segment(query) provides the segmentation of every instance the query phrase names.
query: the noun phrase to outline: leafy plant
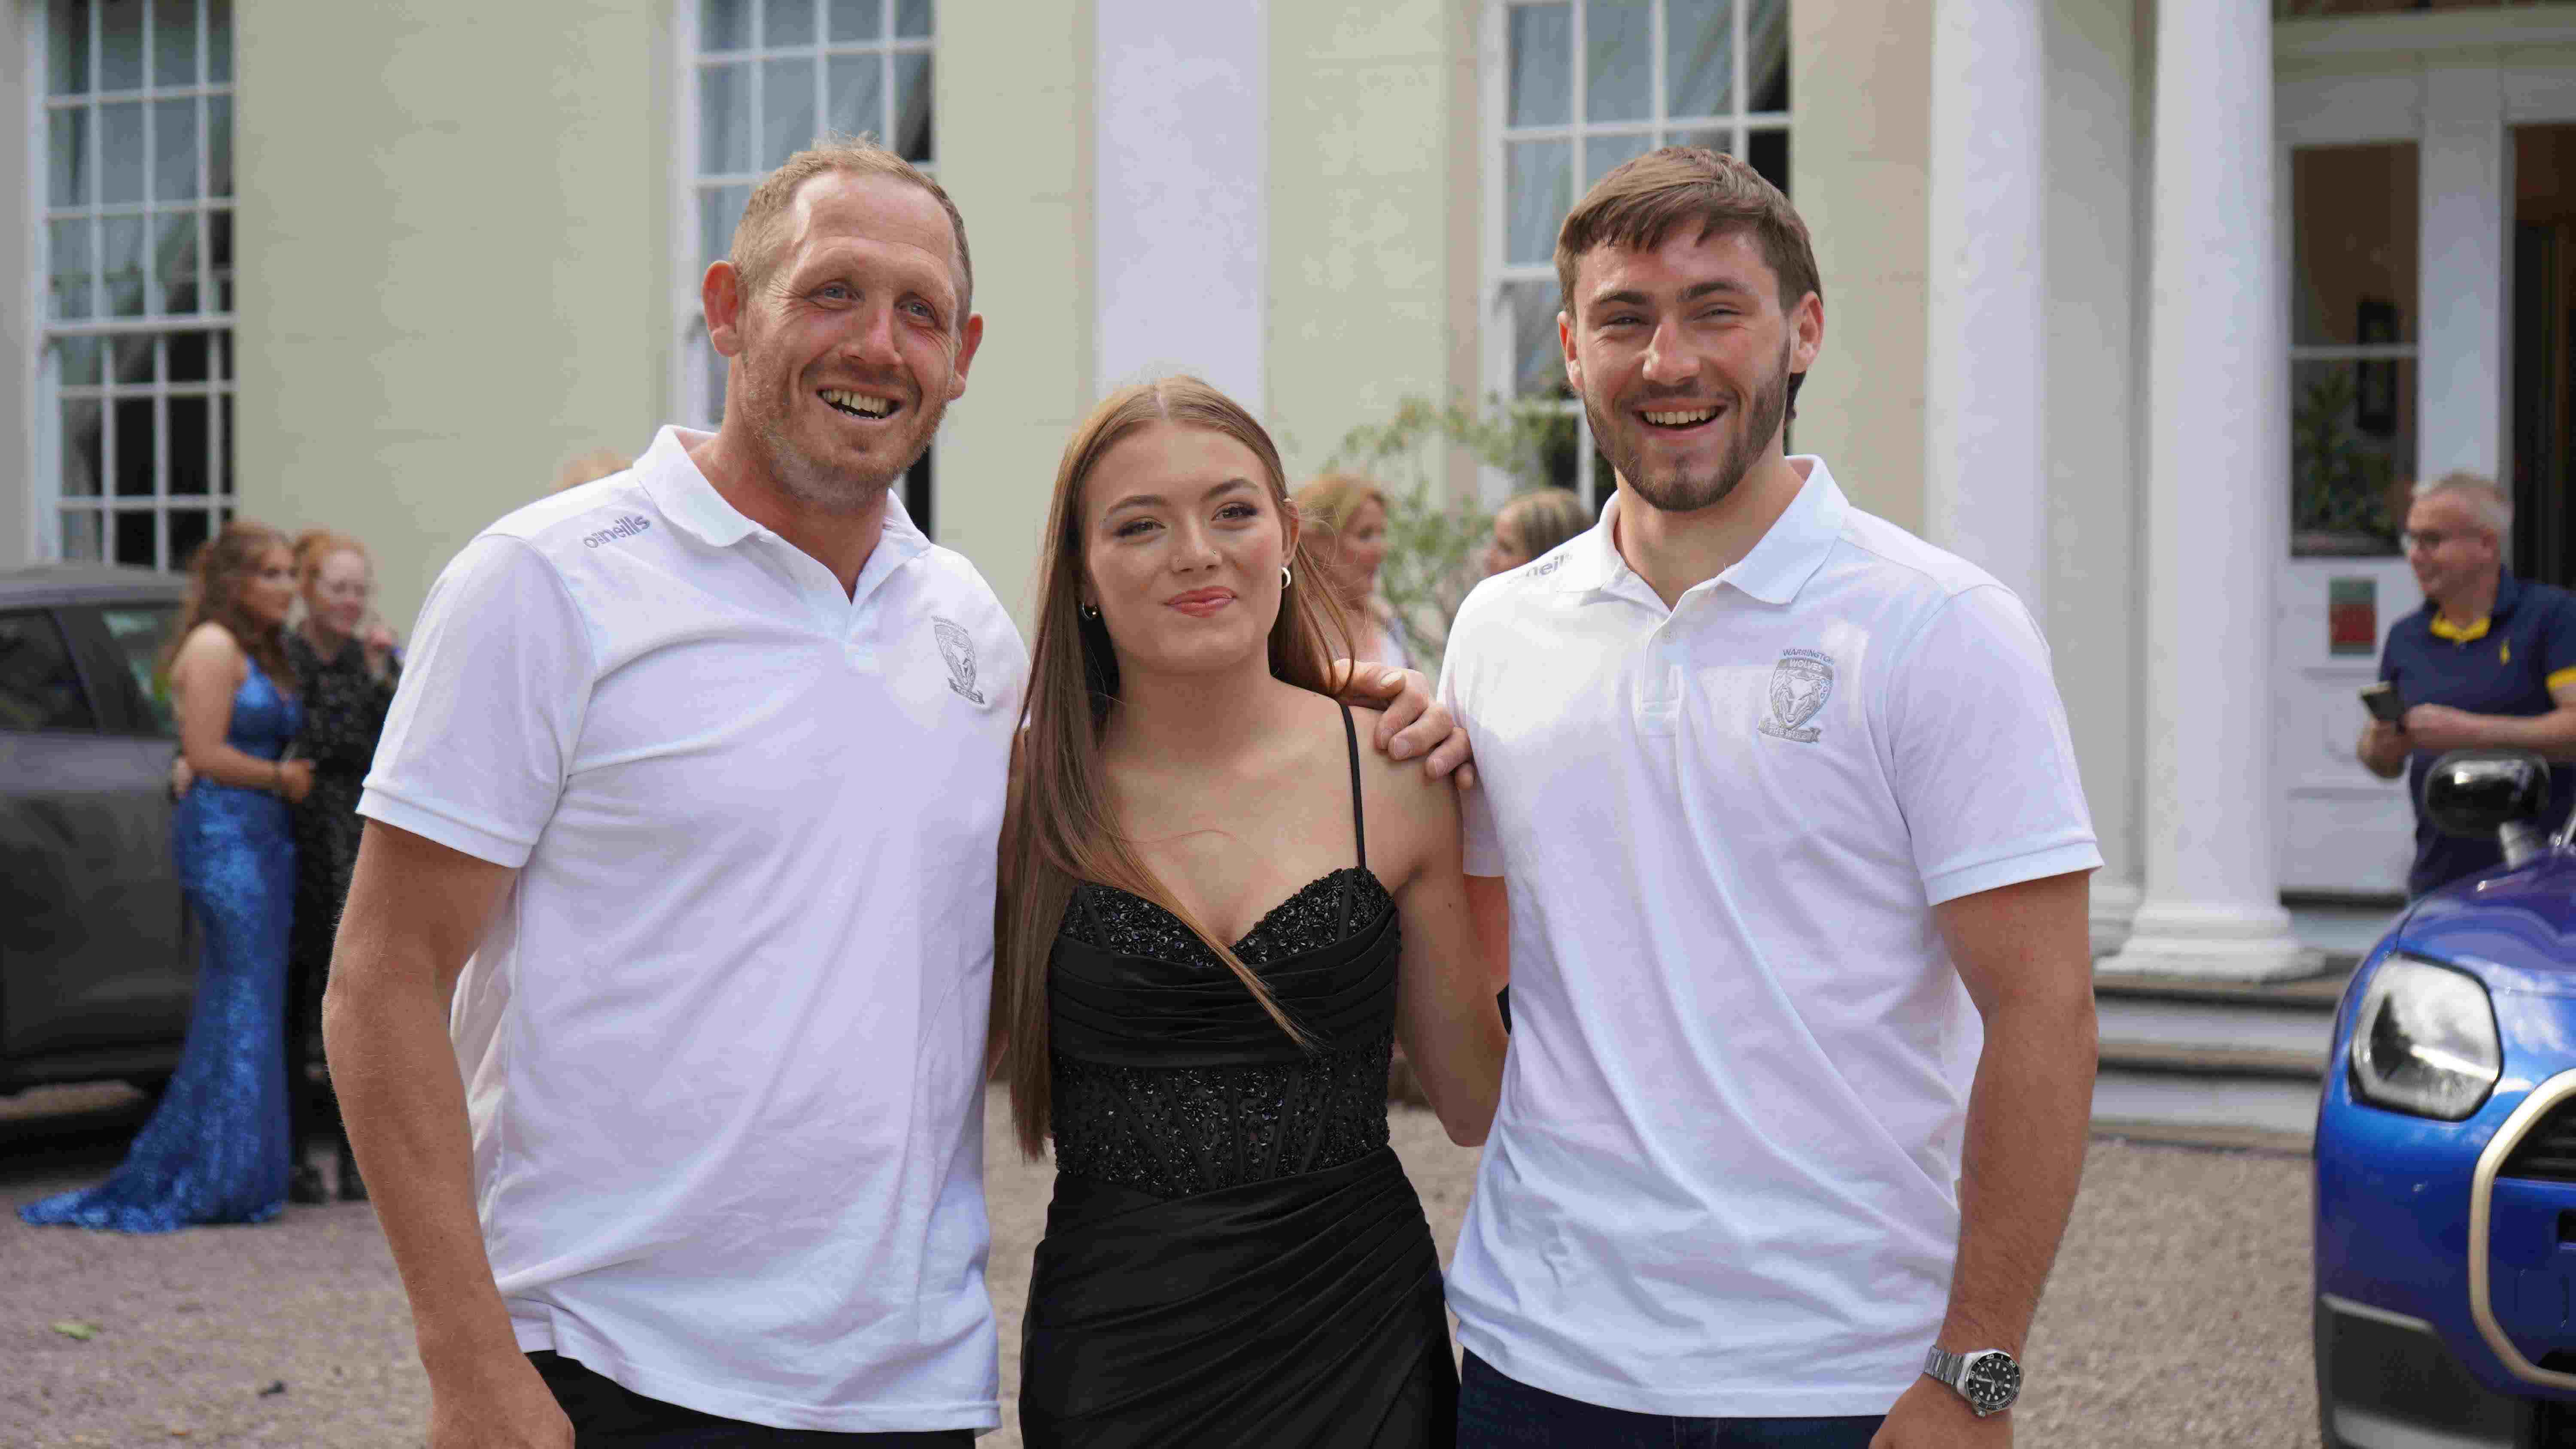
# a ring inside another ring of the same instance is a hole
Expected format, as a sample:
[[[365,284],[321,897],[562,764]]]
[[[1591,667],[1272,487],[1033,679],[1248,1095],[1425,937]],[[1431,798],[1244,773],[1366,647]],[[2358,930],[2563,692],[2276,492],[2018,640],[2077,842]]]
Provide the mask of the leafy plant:
[[[2393,549],[2397,521],[2390,516],[2389,499],[2399,466],[2389,449],[2366,439],[2357,424],[2358,369],[2350,364],[2329,366],[2301,390],[2293,410],[2293,514],[2291,524],[2294,533],[2324,533],[2364,539]]]

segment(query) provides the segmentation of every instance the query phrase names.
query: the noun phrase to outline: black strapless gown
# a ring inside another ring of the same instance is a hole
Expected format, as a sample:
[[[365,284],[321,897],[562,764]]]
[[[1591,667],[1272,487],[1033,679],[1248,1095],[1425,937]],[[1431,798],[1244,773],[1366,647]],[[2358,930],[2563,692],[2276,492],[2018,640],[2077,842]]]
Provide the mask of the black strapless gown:
[[[1312,1051],[1289,1040],[1217,958],[1169,914],[1129,894],[1086,883],[1077,889],[1054,953],[1050,980],[1056,1189],[1036,1258],[1024,1327],[1020,1412],[1030,1449],[1124,1449],[1222,1445],[1266,1449],[1422,1449],[1454,1443],[1457,1386],[1435,1246],[1418,1199],[1388,1143],[1385,1101],[1401,934],[1392,900],[1364,863],[1314,881],[1271,912],[1234,949],[1316,1042]]]

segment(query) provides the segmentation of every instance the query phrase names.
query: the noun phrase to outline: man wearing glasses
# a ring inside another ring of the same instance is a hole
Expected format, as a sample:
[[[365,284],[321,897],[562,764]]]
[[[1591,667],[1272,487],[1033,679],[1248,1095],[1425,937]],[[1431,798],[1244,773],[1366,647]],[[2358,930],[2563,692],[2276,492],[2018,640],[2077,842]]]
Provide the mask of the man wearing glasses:
[[[2405,709],[2399,723],[2369,722],[2356,746],[2359,760],[2382,779],[2409,772],[2409,796],[2416,806],[2416,856],[2409,878],[2409,895],[2418,896],[2501,863],[2496,841],[2445,837],[2424,818],[2421,807],[2423,774],[2440,754],[2459,748],[2502,747],[2535,751],[2557,764],[2576,760],[2576,594],[2547,584],[2519,579],[2503,566],[2513,514],[2510,498],[2493,480],[2473,473],[2455,472],[2415,487],[2403,537],[2407,556],[2428,602],[2392,625],[2381,657],[2380,679],[2393,685]],[[2576,801],[2576,770],[2554,770],[2550,820],[2564,820]]]

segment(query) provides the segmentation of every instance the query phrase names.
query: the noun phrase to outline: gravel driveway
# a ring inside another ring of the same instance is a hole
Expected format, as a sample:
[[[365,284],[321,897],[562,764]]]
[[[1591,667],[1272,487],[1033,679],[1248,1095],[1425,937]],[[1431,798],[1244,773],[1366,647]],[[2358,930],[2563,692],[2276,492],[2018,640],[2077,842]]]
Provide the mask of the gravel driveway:
[[[367,1207],[295,1208],[280,1224],[140,1238],[27,1227],[0,1213],[0,1449],[188,1444],[367,1449],[420,1444],[426,1399],[398,1283]],[[2309,1360],[2308,1165],[2298,1158],[2095,1141],[2081,1202],[2031,1345],[2029,1394],[2017,1416],[2019,1445],[2125,1449],[2224,1444],[2233,1449],[2307,1449],[2318,1441]],[[9,1207],[95,1178],[111,1166],[136,1114],[117,1088],[0,1099],[0,1201]],[[1015,1380],[1019,1303],[1049,1188],[1045,1167],[1024,1165],[1002,1139],[999,1104],[987,1117],[994,1244],[990,1275],[1001,1320],[1005,1398]],[[1454,1236],[1472,1181],[1476,1153],[1447,1144],[1427,1111],[1399,1110],[1395,1138],[1445,1248]],[[53,1331],[57,1321],[98,1325],[86,1342]],[[987,1449],[1018,1449],[1009,1427],[981,1441]]]

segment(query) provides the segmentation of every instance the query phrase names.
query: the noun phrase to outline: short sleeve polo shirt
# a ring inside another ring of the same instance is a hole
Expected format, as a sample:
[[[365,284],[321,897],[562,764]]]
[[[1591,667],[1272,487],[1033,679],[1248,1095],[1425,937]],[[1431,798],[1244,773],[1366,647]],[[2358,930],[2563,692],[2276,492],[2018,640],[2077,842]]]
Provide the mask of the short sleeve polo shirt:
[[[2394,684],[2404,705],[2439,704],[2478,714],[2529,717],[2555,709],[2554,691],[2576,682],[2576,593],[2505,572],[2490,616],[2463,628],[2442,619],[2432,601],[2392,625],[2383,650],[2379,678]],[[2409,876],[2409,894],[2419,895],[2502,863],[2501,847],[2493,840],[2443,836],[2422,814],[2423,780],[2438,752],[2415,750],[2409,755],[2408,788],[2416,813],[2416,857]],[[2576,804],[2576,770],[2561,768],[2553,771],[2551,819],[2562,821]]]
[[[688,457],[703,436],[666,428],[634,469],[524,507],[468,543],[430,593],[360,812],[519,873],[456,987],[450,1025],[467,1093],[480,1226],[521,1347],[559,1351],[651,1398],[767,1425],[863,1433],[997,1425],[996,1332],[984,1284],[981,1110],[997,833],[1027,663],[1012,621],[969,563],[929,543],[895,505],[852,598],[824,566],[730,507]]]
[[[1668,609],[1614,546],[1620,499],[1594,530],[1476,588],[1453,627],[1441,690],[1475,743],[1481,781],[1468,806],[1468,870],[1508,881],[1514,1030],[1500,1106],[1448,1282],[1464,1345],[1514,1379],[1579,1400],[1636,1412],[1690,1417],[1880,1415],[1915,1378],[1944,1314],[1959,1220],[1955,1179],[1981,1024],[1937,933],[1932,906],[1963,895],[2100,865],[2045,644],[2018,599],[1980,570],[1850,506],[1820,459],[1798,458],[1805,487],[1751,554]]]

